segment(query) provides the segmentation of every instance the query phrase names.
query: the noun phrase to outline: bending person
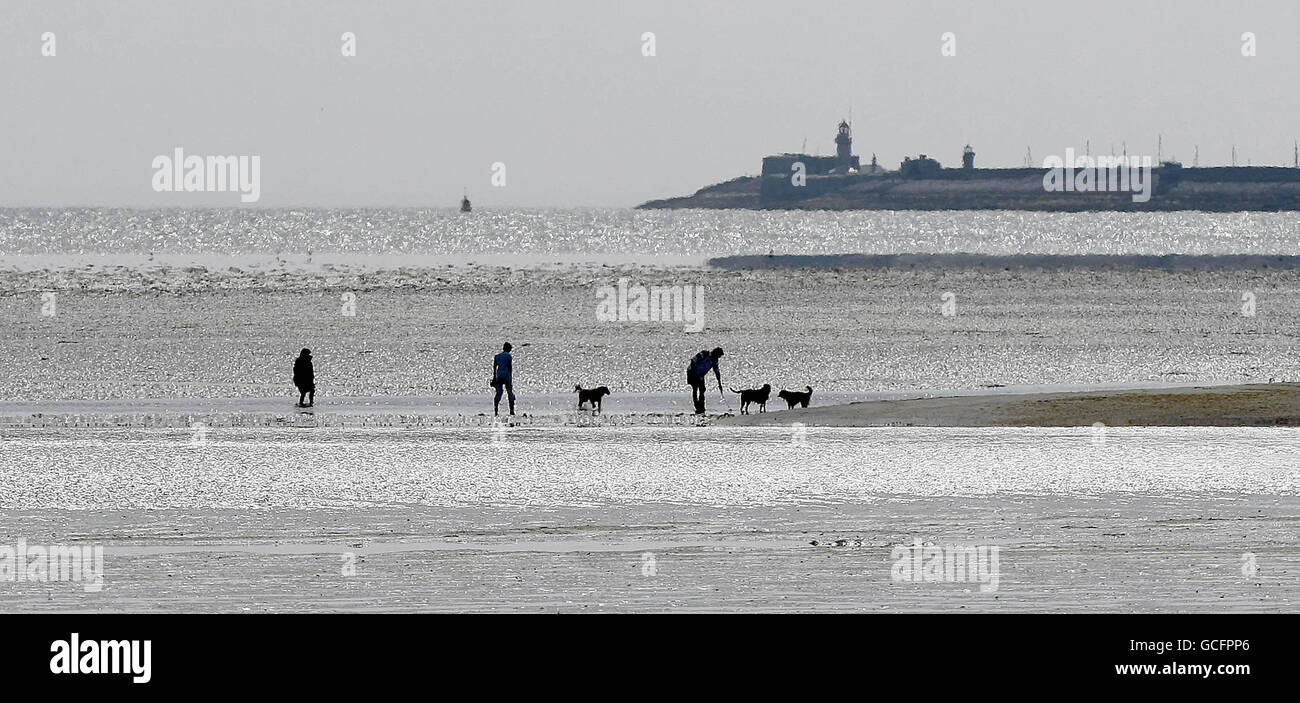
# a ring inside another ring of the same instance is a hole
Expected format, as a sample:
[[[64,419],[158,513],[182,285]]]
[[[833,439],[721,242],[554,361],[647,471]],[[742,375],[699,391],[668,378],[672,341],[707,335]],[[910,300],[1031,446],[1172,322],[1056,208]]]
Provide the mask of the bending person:
[[[723,394],[723,389],[718,361],[724,355],[723,348],[716,348],[711,351],[703,350],[694,356],[688,365],[687,372],[687,381],[692,389],[692,398],[695,414],[703,414],[705,410],[705,377],[710,370],[712,370],[718,383],[719,392]]]

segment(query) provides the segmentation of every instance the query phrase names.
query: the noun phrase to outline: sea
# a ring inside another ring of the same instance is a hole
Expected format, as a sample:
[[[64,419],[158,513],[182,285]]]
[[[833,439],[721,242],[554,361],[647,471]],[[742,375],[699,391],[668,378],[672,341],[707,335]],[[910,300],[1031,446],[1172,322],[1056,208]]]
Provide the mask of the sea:
[[[455,413],[467,409],[459,400],[487,393],[492,357],[507,340],[515,346],[516,391],[542,409],[579,386],[609,386],[612,410],[650,411],[683,390],[686,361],[700,349],[725,348],[724,381],[734,387],[814,388],[817,400],[1006,388],[1117,387],[1300,379],[1295,343],[1300,219],[1296,213],[1134,213],[539,210],[457,212],[450,210],[0,210],[0,317],[8,331],[0,359],[0,401],[288,397],[289,366],[301,347],[314,351],[320,397],[446,397]],[[659,320],[601,314],[602,294],[621,284],[686,293],[699,301],[698,322],[670,314]],[[757,269],[720,265],[728,257],[827,254],[811,267]],[[922,255],[891,263],[864,263],[836,257],[861,254]],[[1092,255],[1076,267],[1037,266],[1037,258]],[[1246,264],[1224,262],[1224,254],[1256,257]]]

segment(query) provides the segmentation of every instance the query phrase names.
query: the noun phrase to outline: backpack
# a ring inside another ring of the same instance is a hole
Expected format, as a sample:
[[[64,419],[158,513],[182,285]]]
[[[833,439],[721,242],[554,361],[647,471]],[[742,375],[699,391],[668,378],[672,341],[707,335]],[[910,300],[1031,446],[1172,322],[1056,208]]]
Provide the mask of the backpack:
[[[707,372],[707,368],[702,372],[697,370],[703,361],[711,357],[711,352],[706,349],[698,353],[688,364],[687,373],[700,376]]]

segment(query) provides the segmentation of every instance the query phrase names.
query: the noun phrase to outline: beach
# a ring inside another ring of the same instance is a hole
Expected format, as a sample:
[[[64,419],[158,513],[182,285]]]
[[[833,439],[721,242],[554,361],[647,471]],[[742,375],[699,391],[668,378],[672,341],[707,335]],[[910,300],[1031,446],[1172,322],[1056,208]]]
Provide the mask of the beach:
[[[596,412],[589,406],[578,409],[573,393],[552,393],[530,396],[527,412],[514,417],[490,415],[490,398],[477,395],[332,397],[311,408],[297,408],[282,398],[240,397],[201,399],[174,398],[48,401],[0,401],[0,427],[118,427],[190,429],[199,424],[210,427],[499,427],[653,427],[657,426],[788,427],[797,422],[810,427],[1071,427],[1104,426],[1167,427],[1190,426],[1248,427],[1300,425],[1300,383],[1269,383],[1265,384],[1169,385],[1157,388],[1080,388],[1041,393],[1025,387],[950,391],[899,391],[887,393],[833,393],[828,397],[816,396],[810,408],[789,408],[773,394],[764,413],[754,404],[745,415],[736,411],[740,404],[734,397],[720,406],[716,398],[708,398],[715,409],[703,415],[695,415],[683,394],[643,393],[620,396],[617,411]]]
[[[1300,595],[1293,525],[1300,511],[1294,463],[1300,444],[1291,428],[1110,428],[1100,436],[1091,428],[812,427],[797,433],[783,427],[511,427],[402,428],[214,427],[197,436],[186,428],[81,427],[7,428],[0,437],[10,489],[0,501],[0,544],[96,546],[103,549],[103,588],[89,593],[79,581],[0,583],[0,608],[8,612],[58,611],[173,612],[395,611],[400,612],[1261,612],[1291,609]],[[947,549],[997,549],[996,579],[899,580],[897,550],[917,544]]]
[[[64,512],[5,510],[0,530],[5,536],[19,531],[43,543],[92,541],[106,545],[104,589],[90,594],[77,583],[0,583],[0,609],[9,612],[739,612],[1273,612],[1293,610],[1300,595],[1292,526],[1300,510],[1295,498],[1247,497],[1174,498],[1122,495],[1060,498],[1006,497],[978,501],[956,498],[882,500],[870,505],[734,510],[724,517],[716,509],[663,506],[456,512],[415,507],[320,511],[246,510]],[[978,583],[895,582],[891,577],[891,548],[918,538],[942,544],[995,544],[1001,547],[997,591],[982,592]],[[355,556],[355,575],[344,576],[345,555]],[[1254,555],[1258,570],[1247,577],[1245,552]]]
[[[350,611],[607,612],[1275,612],[1293,609],[1298,593],[1293,528],[1300,506],[1295,427],[1300,366],[1290,312],[1300,298],[1300,272],[1285,255],[1298,243],[1293,214],[1211,215],[661,212],[489,212],[460,226],[448,212],[6,211],[0,215],[0,316],[8,332],[0,340],[0,547],[73,545],[103,550],[102,590],[88,592],[79,581],[1,580],[0,610],[30,611],[193,612]],[[625,285],[702,290],[703,323],[601,319],[600,291]],[[724,346],[722,395],[709,377],[705,416],[692,415],[684,373],[688,358]],[[512,342],[519,416],[494,418],[488,381],[493,353]],[[315,358],[316,407],[296,409],[291,363],[304,346]],[[737,389],[773,384],[767,412],[740,416]],[[578,409],[574,386],[611,388],[600,414]],[[786,410],[776,391],[814,387],[810,409]],[[746,257],[779,247],[824,258]],[[930,551],[955,565],[925,570]]]
[[[1300,426],[1300,384],[1280,383],[1091,392],[1002,394],[873,401],[757,413],[720,419],[718,423],[739,426],[786,425],[797,422],[812,426],[843,426],[860,427],[885,426],[970,427],[1004,426],[1064,427],[1075,426]],[[780,406],[784,402],[774,398],[772,404]]]

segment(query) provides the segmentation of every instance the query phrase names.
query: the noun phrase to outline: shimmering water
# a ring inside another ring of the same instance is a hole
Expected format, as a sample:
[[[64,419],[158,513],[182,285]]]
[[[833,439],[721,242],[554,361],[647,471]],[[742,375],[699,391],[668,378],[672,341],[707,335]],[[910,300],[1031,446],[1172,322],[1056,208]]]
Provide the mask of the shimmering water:
[[[918,389],[976,389],[994,385],[1064,386],[1300,380],[1294,310],[1300,309],[1300,272],[1018,271],[938,270],[722,272],[698,269],[603,269],[598,267],[554,271],[495,269],[423,269],[374,273],[233,275],[177,271],[119,279],[93,272],[37,277],[9,276],[21,287],[0,298],[0,397],[2,401],[141,398],[288,397],[292,361],[302,347],[313,348],[320,397],[486,395],[492,356],[507,339],[516,345],[516,385],[524,411],[533,412],[530,396],[571,393],[575,384],[612,388],[606,408],[618,413],[621,399],[632,393],[683,393],[686,361],[701,348],[724,347],[724,383],[740,387],[815,388],[815,404],[826,394]],[[681,323],[602,322],[596,318],[597,289],[625,276],[645,284],[704,286],[704,331],[689,333]],[[57,290],[58,315],[41,317],[41,290]],[[341,296],[348,291],[356,295],[356,315],[341,315]],[[1243,290],[1256,296],[1257,315],[1241,315]],[[952,292],[955,316],[942,315],[943,295]],[[710,407],[719,399],[711,386]]]
[[[704,346],[728,349],[725,380],[737,387],[816,388],[817,397],[914,389],[974,389],[1002,385],[1055,386],[1262,381],[1300,378],[1292,311],[1300,307],[1300,272],[1274,269],[1165,271],[1130,267],[1058,271],[962,267],[909,269],[725,271],[700,266],[706,256],[766,252],[1191,253],[1294,253],[1300,250],[1300,221],[1296,213],[1133,213],[628,211],[620,210],[476,212],[466,216],[445,211],[1,210],[0,220],[0,401],[288,396],[288,367],[300,347],[314,348],[320,396],[433,396],[485,394],[492,353],[507,339],[517,345],[517,385],[523,397],[570,392],[575,384],[610,386],[615,410],[625,394],[682,392],[685,360]],[[600,322],[596,316],[597,290],[626,277],[632,284],[704,286],[704,331],[691,334],[683,323]],[[44,292],[57,295],[57,315],[43,317]],[[355,316],[341,314],[344,295],[356,295]],[[1255,299],[1256,316],[1241,314],[1246,293]],[[946,294],[954,301],[952,317],[942,314]]]
[[[787,428],[568,428],[421,430],[329,430],[319,429],[215,429],[197,446],[187,432],[138,430],[6,430],[0,448],[6,457],[0,509],[200,509],[443,506],[581,506],[659,504],[734,506],[863,503],[902,497],[1032,495],[1089,496],[1126,493],[1166,496],[1217,494],[1294,495],[1300,492],[1300,439],[1292,430],[1264,428],[1110,428],[1100,437],[1091,429],[813,428],[798,439]]]
[[[1078,254],[1293,254],[1300,251],[1300,216],[1296,213],[1051,213],[998,211],[922,212],[546,210],[481,211],[464,215],[448,210],[179,210],[151,211],[103,210],[0,210],[0,256],[9,259],[20,256],[105,255],[143,254],[280,255],[297,261],[311,251],[318,257],[345,252],[352,263],[373,255],[376,262],[398,265],[475,255],[481,261],[603,260],[642,263],[701,262],[708,256],[763,253],[935,253],[942,252]]]

